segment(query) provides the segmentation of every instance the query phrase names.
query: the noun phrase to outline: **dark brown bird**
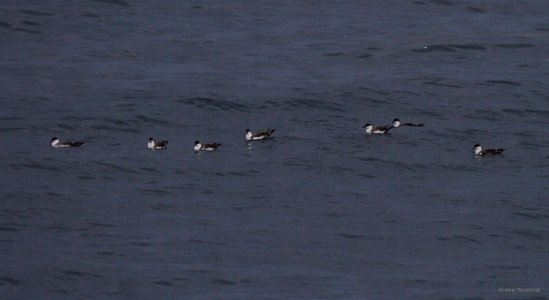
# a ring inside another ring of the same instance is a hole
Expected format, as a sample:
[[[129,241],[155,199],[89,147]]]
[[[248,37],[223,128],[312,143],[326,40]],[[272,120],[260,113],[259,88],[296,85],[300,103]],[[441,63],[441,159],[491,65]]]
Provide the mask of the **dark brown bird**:
[[[252,133],[250,129],[246,129],[246,140],[250,141],[255,140],[261,140],[272,135],[275,131],[277,129],[268,129],[264,131],[260,131],[258,132]]]
[[[149,139],[148,145],[148,149],[153,150],[162,150],[167,148],[168,141],[167,140],[155,141],[154,140],[151,136]]]
[[[84,142],[78,141],[71,141],[69,140],[65,141],[61,141],[56,137],[52,137],[51,141],[51,146],[54,148],[60,148],[77,147],[81,146],[83,143]]]
[[[197,151],[213,151],[217,149],[218,147],[222,145],[221,143],[217,143],[201,144],[200,141],[196,140],[195,143],[194,150]]]
[[[479,156],[492,155],[502,154],[505,149],[500,148],[496,149],[482,149],[481,145],[479,144],[475,144],[473,148],[474,150],[475,155]]]

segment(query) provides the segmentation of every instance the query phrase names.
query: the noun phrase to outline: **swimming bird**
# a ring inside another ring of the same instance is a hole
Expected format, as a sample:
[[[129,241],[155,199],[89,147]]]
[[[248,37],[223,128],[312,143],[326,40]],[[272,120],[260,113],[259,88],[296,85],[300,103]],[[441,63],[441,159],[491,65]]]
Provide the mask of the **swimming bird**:
[[[388,126],[374,126],[369,123],[367,123],[361,128],[366,128],[365,130],[367,134],[387,134],[390,129],[392,129],[392,127]]]
[[[78,141],[69,141],[71,140],[65,141],[61,141],[56,137],[52,137],[51,141],[51,146],[54,148],[60,148],[77,147],[81,146],[83,143],[84,142]]]
[[[215,143],[205,144],[201,144],[200,141],[196,140],[195,143],[194,150],[197,151],[213,151],[217,149],[217,148],[223,144],[220,143]]]
[[[246,140],[250,141],[255,140],[261,140],[272,135],[276,129],[266,129],[268,130],[252,133],[250,129],[246,129]]]
[[[494,155],[501,154],[505,149],[500,148],[496,149],[482,149],[481,145],[479,144],[475,144],[473,148],[474,150],[475,155],[480,156],[490,155]]]
[[[167,147],[168,141],[166,140],[157,141],[157,143],[151,136],[149,139],[148,145],[148,149],[151,150],[159,150],[166,149]]]
[[[399,119],[397,118],[395,118],[392,123],[391,127],[396,128],[404,126],[408,126],[421,127],[425,125],[422,123],[418,124],[410,123],[401,123]]]

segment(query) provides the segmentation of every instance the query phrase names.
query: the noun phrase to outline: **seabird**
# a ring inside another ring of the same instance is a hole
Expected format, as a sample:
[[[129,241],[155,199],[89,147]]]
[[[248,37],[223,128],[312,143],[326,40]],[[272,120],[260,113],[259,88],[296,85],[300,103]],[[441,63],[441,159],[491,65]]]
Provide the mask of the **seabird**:
[[[369,123],[367,123],[362,127],[365,128],[366,128],[366,133],[369,134],[385,134],[393,127],[387,126],[374,126]]]
[[[391,127],[396,128],[404,126],[408,126],[421,127],[425,125],[422,123],[418,124],[410,123],[401,123],[399,119],[397,118],[395,118],[392,123]]]
[[[151,150],[159,150],[166,149],[167,147],[168,142],[167,140],[163,140],[156,142],[154,140],[151,136],[149,139],[148,145],[148,149]]]
[[[202,144],[201,145],[200,141],[196,140],[195,143],[194,150],[197,151],[213,151],[217,149],[217,148],[223,144],[220,143]]]
[[[51,146],[54,148],[60,148],[77,147],[81,146],[83,143],[84,142],[76,141],[69,141],[71,140],[65,141],[61,141],[56,137],[52,137],[51,141]]]
[[[246,140],[250,141],[255,140],[261,140],[272,135],[276,129],[267,129],[267,130],[254,133],[252,133],[250,129],[246,129]]]
[[[475,155],[480,156],[490,155],[494,155],[501,154],[505,149],[500,148],[496,149],[485,149],[483,150],[480,144],[475,144],[473,148],[474,150]]]

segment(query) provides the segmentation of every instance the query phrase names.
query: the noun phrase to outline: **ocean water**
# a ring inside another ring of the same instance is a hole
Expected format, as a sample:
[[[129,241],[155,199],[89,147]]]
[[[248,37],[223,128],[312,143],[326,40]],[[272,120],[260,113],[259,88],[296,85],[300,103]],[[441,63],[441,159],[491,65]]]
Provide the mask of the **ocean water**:
[[[0,1],[0,139],[0,299],[353,299],[545,299],[549,297],[549,67],[549,1],[464,1],[450,0],[384,1],[152,1],[136,0],[24,1]],[[388,135],[366,136],[361,128],[364,123],[389,124],[396,116],[404,122],[425,123],[424,128],[405,127],[392,130]],[[272,139],[250,143],[244,140],[244,129],[277,128]],[[474,143],[506,149],[504,156],[477,158],[471,154]],[[49,142],[52,136],[86,142],[78,149],[51,149]],[[217,152],[196,154],[191,150],[195,140],[223,143]],[[166,151],[147,151],[147,137],[170,140]]]

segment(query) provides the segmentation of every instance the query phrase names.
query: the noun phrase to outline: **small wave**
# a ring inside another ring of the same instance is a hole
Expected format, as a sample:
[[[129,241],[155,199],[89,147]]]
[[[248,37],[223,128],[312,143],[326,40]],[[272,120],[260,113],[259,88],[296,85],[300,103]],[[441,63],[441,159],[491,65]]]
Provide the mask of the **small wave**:
[[[42,25],[36,22],[30,21],[21,21],[20,23],[25,25],[36,26],[42,26]]]
[[[408,285],[416,287],[421,286],[425,288],[425,287],[432,288],[438,288],[447,287],[451,284],[443,281],[433,281],[429,279],[410,279],[408,280],[403,281]],[[477,298],[480,299],[482,298]]]
[[[250,176],[254,177],[261,174],[260,172],[253,170],[251,171],[242,171],[244,172],[238,171],[232,171],[227,173],[227,175],[234,176],[250,177]]]
[[[187,240],[189,243],[200,244],[225,244],[221,242],[216,242],[204,240],[202,239],[192,238]]]
[[[358,56],[357,57],[357,58],[362,59],[368,58],[372,56],[372,54],[363,54]]]
[[[28,129],[27,128],[21,127],[1,127],[0,130],[0,132],[14,132],[24,130]]]
[[[65,270],[67,271],[62,271],[60,272],[70,277],[87,278],[102,278],[104,277],[96,274],[78,271],[72,270]]]
[[[488,80],[486,81],[477,83],[477,84],[482,85],[486,85],[490,86],[497,85],[506,85],[517,86],[521,86],[521,84],[513,81],[505,80]]]
[[[166,211],[170,211],[174,209],[176,207],[173,205],[169,205],[161,203],[157,203],[155,204],[149,206],[149,207],[154,210]]]
[[[458,44],[451,44],[450,46],[457,49],[472,50],[483,50],[487,49],[483,46],[474,44],[462,44],[464,45]]]
[[[524,111],[529,114],[533,114],[542,116],[546,116],[549,117],[549,111],[547,110],[543,110],[529,109],[525,109]]]
[[[171,282],[167,281],[166,281],[160,280],[162,281],[152,281],[151,283],[158,285],[165,286],[174,286],[175,284]]]
[[[390,93],[384,90],[376,89],[365,87],[359,87],[359,89],[363,90],[380,95],[385,96],[391,95],[390,94]]]
[[[0,231],[7,232],[19,232],[20,230],[21,229],[10,227],[4,226],[0,226]]]
[[[141,172],[116,164],[99,161],[92,161],[90,162],[99,166],[108,168],[108,172],[110,173],[121,172],[133,174],[140,174]]]
[[[434,111],[424,109],[420,108],[414,108],[413,110],[412,108],[413,115],[434,117],[437,118],[443,117],[444,115],[445,114]]]
[[[81,16],[93,18],[98,18],[101,16],[91,13],[82,13]]]
[[[523,110],[511,109],[502,109],[501,111],[505,113],[512,114],[517,116],[521,116],[521,117],[526,115],[524,111]]]
[[[30,15],[39,16],[53,16],[56,14],[45,12],[43,12],[31,10],[26,10],[20,10],[17,12]]]
[[[455,52],[458,50],[483,50],[487,49],[483,46],[475,44],[438,44],[440,45],[434,44],[436,45],[428,45],[422,48],[417,49],[413,49],[410,51],[420,53],[441,52]]]
[[[338,234],[341,236],[348,239],[361,239],[366,237],[363,235],[354,234],[340,233],[342,234]]]
[[[169,191],[164,190],[160,189],[140,189],[138,190],[142,192],[145,194],[161,196],[171,194],[171,192]]]
[[[73,227],[66,226],[60,225],[53,225],[49,226],[44,226],[44,227],[47,231],[62,232],[71,232],[75,230]]]
[[[181,100],[177,100],[178,102],[197,107],[197,108],[206,109],[213,111],[219,110],[226,111],[232,111],[249,112],[251,111],[249,107],[245,105],[231,101],[225,100],[220,100],[212,98],[202,97],[196,97],[194,98],[190,98]]]
[[[549,215],[545,214],[537,213],[530,213],[518,212],[513,214],[515,215],[528,218],[531,219],[541,220],[542,219],[549,219]]]
[[[106,251],[97,251],[96,254],[107,256],[120,256],[122,255],[118,255],[114,252]]]
[[[431,2],[436,4],[448,6],[455,6],[455,3],[451,1],[447,0],[431,0]]]
[[[517,270],[521,268],[520,266],[514,265],[487,265],[486,268],[492,270],[500,269],[503,270]]]
[[[120,6],[124,7],[128,7],[130,6],[129,3],[123,0],[89,0],[95,2],[106,3]]]
[[[63,289],[49,289],[50,292],[55,293],[67,295],[69,295],[72,293],[67,290]]]
[[[22,281],[6,276],[0,276],[0,286],[11,285],[12,285],[16,286],[21,284],[22,282]]]
[[[345,112],[345,110],[341,108],[341,104],[335,102],[331,102],[314,99],[308,99],[302,98],[304,99],[297,99],[289,100],[284,102],[284,108],[287,110],[293,110],[297,108],[317,109],[327,111],[332,111]]]
[[[466,119],[485,120],[501,120],[502,116],[498,113],[493,111],[481,109],[477,110],[473,112],[462,116]]]
[[[338,212],[332,212],[328,213],[324,215],[325,217],[334,218],[344,218],[349,216],[349,214],[346,214]]]
[[[14,28],[12,29],[13,31],[29,33],[34,34],[39,34],[43,32],[37,30],[33,30],[22,28]]]
[[[158,173],[159,175],[160,171],[158,169],[150,167],[140,167],[139,169],[145,172],[150,173]]]
[[[383,162],[382,160],[372,157],[358,157],[356,156],[351,158],[354,159],[364,162]]]
[[[478,13],[486,13],[486,11],[476,7],[469,6],[466,8],[470,11]]]
[[[478,240],[474,238],[466,236],[459,235],[455,235],[451,237],[447,237],[441,236],[437,237],[437,240],[448,242],[470,242],[478,244],[480,244],[482,243]]]
[[[507,49],[511,49],[526,48],[534,47],[533,45],[524,43],[518,43],[514,44],[510,43],[511,44],[496,44],[492,46],[495,47]]]
[[[0,27],[3,27],[10,28],[11,26],[12,25],[6,22],[0,21]]]
[[[116,131],[134,133],[138,133],[143,132],[137,128],[131,123],[140,122],[149,122],[151,123],[162,122],[161,120],[157,120],[146,116],[139,116],[135,118],[139,121],[134,120],[126,121],[110,117],[87,117],[71,116],[67,116],[63,118],[66,120],[75,121],[72,123],[83,123],[81,122],[91,123],[88,127],[98,130],[107,131]],[[68,130],[73,130],[76,128],[72,126],[65,123],[56,125],[59,127]]]
[[[229,280],[217,278],[212,278],[210,281],[211,284],[222,285],[234,285],[237,283]]]
[[[64,123],[59,123],[61,124],[57,124],[57,125],[59,128],[71,131],[75,129],[75,127],[69,125]]]
[[[549,232],[544,230],[515,230],[514,233],[525,237],[532,238],[540,240],[545,240],[549,239]]]
[[[100,227],[113,227],[116,225],[103,223],[89,222],[89,223],[90,225]]]
[[[46,171],[60,171],[62,170],[58,167],[52,164],[43,164],[33,160],[28,160],[25,162],[17,164],[15,163],[9,164],[12,168],[17,170],[21,168],[26,168],[39,170]]]
[[[144,247],[148,247],[152,245],[151,243],[145,242],[130,242],[129,244],[131,245]]]
[[[456,52],[456,50],[451,47],[444,45],[431,45],[418,49],[413,49],[410,51],[420,53],[426,53],[439,51],[444,52]]]
[[[429,85],[444,87],[459,88],[465,88],[462,86],[453,84],[443,83],[436,81],[426,81],[422,84]]]
[[[459,165],[461,164],[454,165],[438,163],[434,163],[430,165],[435,168],[438,168],[444,171],[454,171],[473,172],[478,170],[478,169],[474,167],[472,167],[468,165]]]
[[[98,130],[103,130],[110,131],[114,129],[106,125],[91,125],[90,128]]]
[[[160,118],[155,118],[144,115],[138,115],[131,121],[130,122],[142,123],[149,124],[156,124],[170,127],[171,125],[171,123],[170,122]]]
[[[502,109],[501,111],[505,113],[523,117],[530,115],[536,115],[542,117],[549,117],[549,111],[545,110],[529,109],[522,110],[512,109],[506,108],[508,109]]]

